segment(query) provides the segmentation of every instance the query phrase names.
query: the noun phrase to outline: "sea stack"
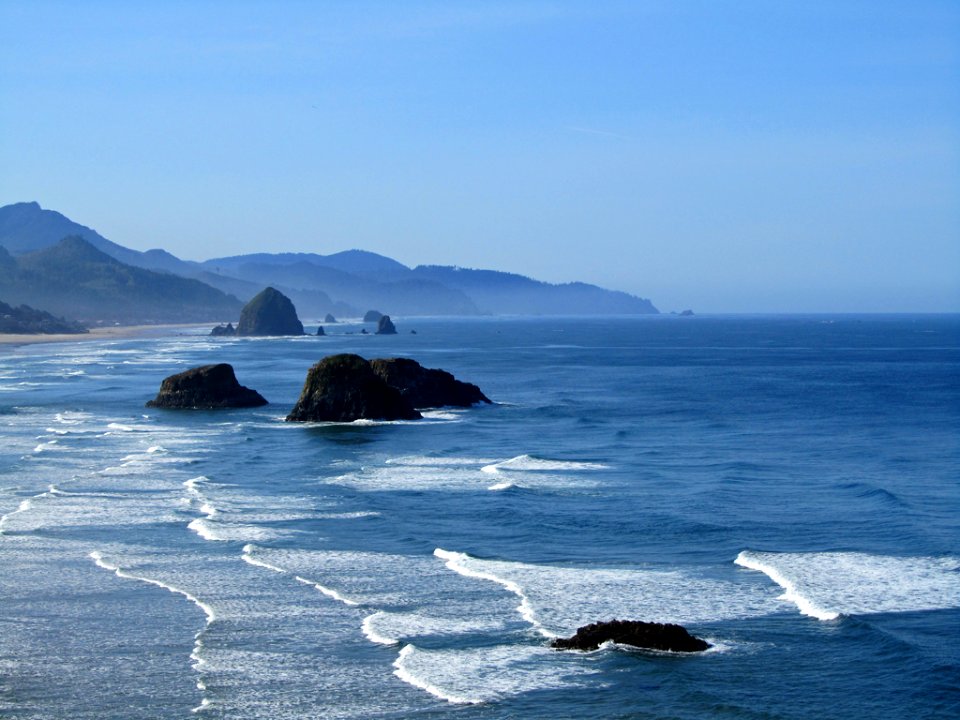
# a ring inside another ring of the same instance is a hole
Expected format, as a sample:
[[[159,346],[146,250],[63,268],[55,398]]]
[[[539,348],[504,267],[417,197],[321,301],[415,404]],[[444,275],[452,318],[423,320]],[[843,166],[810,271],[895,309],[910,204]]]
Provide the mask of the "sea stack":
[[[404,358],[386,358],[369,361],[373,371],[389,385],[399,390],[401,395],[408,400],[416,408],[426,408],[448,406],[466,407],[479,403],[491,403],[478,386],[457,380],[452,374],[440,369],[430,369],[422,366],[415,360]]]
[[[577,631],[575,635],[569,638],[559,638],[550,643],[553,648],[561,649],[594,650],[607,641],[635,646],[641,648],[675,652],[699,652],[709,649],[710,644],[692,635],[680,625],[665,623],[653,623],[638,621],[611,620],[606,622],[600,622],[581,627]]]
[[[267,404],[267,400],[254,390],[240,385],[235,376],[232,366],[224,363],[194,368],[168,377],[163,380],[158,394],[155,399],[147,402],[146,407],[186,409],[213,409],[255,407]]]
[[[368,310],[365,314],[363,318],[363,322],[374,323],[378,322],[384,314],[376,310]]]
[[[307,421],[351,422],[360,419],[383,420],[405,420],[422,418],[410,402],[402,396],[399,390],[390,386],[374,372],[369,362],[356,354],[339,354],[325,358],[310,369],[299,400],[285,420],[302,422]]]
[[[267,287],[247,303],[242,310],[237,328],[237,334],[243,336],[271,336],[304,335],[303,326],[290,299],[272,287]]]
[[[378,328],[375,334],[382,335],[394,335],[398,333],[389,315],[383,315],[378,322]]]

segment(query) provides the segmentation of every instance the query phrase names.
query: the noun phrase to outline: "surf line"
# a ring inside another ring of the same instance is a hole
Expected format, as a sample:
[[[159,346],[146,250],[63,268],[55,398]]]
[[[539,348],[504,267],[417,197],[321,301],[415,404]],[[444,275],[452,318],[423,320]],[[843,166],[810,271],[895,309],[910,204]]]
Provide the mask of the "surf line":
[[[201,609],[205,613],[206,623],[194,636],[194,647],[190,654],[191,667],[200,674],[202,666],[207,663],[200,655],[203,645],[202,638],[212,622],[216,621],[216,615],[212,607],[189,592],[155,579],[149,578],[124,571],[117,565],[107,562],[100,551],[94,551],[88,554],[98,567],[112,572],[119,578],[130,579],[142,582],[162,588],[172,593],[181,595]],[[200,705],[192,709],[191,713],[197,713],[209,707],[212,703],[206,698],[202,698]],[[197,689],[202,693],[206,690],[206,686],[201,677],[196,684]]]
[[[538,632],[546,638],[552,639],[558,636],[545,628],[536,618],[534,610],[520,585],[512,581],[487,572],[471,569],[466,565],[472,558],[464,553],[449,551],[437,547],[434,551],[435,556],[445,561],[447,567],[457,573],[467,577],[485,580],[499,584],[520,598],[521,602],[517,609],[521,616]]]
[[[783,588],[784,592],[779,598],[794,604],[801,613],[822,621],[836,620],[840,613],[823,609],[819,607],[799,592],[794,583],[787,578],[776,568],[759,560],[749,551],[741,551],[733,563],[737,565],[765,574],[776,584]]]
[[[334,590],[312,580],[298,575],[293,575],[294,579],[299,583],[311,586],[324,595],[344,604],[350,606],[358,606],[360,603],[344,596]],[[248,544],[243,547],[242,560],[254,566],[263,568],[279,574],[289,575],[291,573],[283,568],[271,564],[257,558],[253,557],[252,553],[256,550],[256,546],[252,544]]]

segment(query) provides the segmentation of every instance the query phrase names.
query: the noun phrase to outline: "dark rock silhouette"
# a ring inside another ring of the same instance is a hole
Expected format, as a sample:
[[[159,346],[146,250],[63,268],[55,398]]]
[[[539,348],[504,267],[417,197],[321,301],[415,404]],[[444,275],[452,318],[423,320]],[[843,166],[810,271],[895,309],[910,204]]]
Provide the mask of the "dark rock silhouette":
[[[194,368],[168,377],[163,380],[158,394],[155,399],[146,403],[147,407],[207,409],[254,407],[265,405],[267,401],[257,392],[238,383],[231,365],[223,363]]]
[[[338,322],[335,317],[331,314],[327,313],[324,319],[324,323],[329,324],[335,324]]]
[[[368,310],[365,314],[362,321],[373,323],[379,321],[383,315],[381,312],[374,310]]]
[[[416,360],[404,358],[373,359],[370,364],[374,372],[389,385],[395,388],[416,408],[451,406],[467,407],[480,402],[487,403],[491,402],[476,385],[456,380],[452,374],[443,370],[423,368]]]
[[[213,336],[236,336],[236,330],[231,322],[226,325],[218,325],[212,329],[210,335]]]
[[[367,360],[355,354],[340,354],[326,357],[310,369],[300,396],[295,406],[287,417],[286,421],[319,421],[350,422],[360,419],[396,420],[401,419],[418,419],[422,416],[397,389],[389,386],[380,376],[375,373]]]
[[[378,322],[378,328],[375,334],[382,335],[388,335],[397,334],[396,328],[389,315],[383,315]]]
[[[680,314],[680,316],[688,317],[694,315],[694,312],[690,309],[684,309]]]
[[[679,625],[630,621],[614,620],[587,625],[579,628],[574,636],[567,638],[558,638],[551,643],[552,648],[563,649],[594,650],[607,641],[649,649],[677,652],[694,652],[703,651],[711,647],[709,643],[688,633],[686,629]]]
[[[271,287],[267,287],[247,303],[241,311],[240,318],[237,328],[237,334],[243,336],[267,336],[304,335],[304,330],[292,302],[283,294]]]
[[[318,326],[316,333],[317,336],[324,336],[325,332],[323,326]]]

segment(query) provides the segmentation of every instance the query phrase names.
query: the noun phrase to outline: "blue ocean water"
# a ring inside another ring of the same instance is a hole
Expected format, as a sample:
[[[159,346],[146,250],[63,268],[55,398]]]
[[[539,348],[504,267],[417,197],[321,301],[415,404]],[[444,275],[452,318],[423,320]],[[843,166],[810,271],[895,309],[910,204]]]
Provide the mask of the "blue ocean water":
[[[198,330],[133,339],[8,348],[0,360],[0,716],[6,718],[911,718],[960,717],[960,319],[956,316],[399,319],[397,336],[360,335],[358,324],[327,326],[327,337],[213,340]],[[411,357],[479,384],[495,405],[431,411],[419,422],[300,425],[283,422],[312,363],[335,352]],[[607,646],[591,653],[553,651],[548,638],[613,617],[682,623],[715,647],[690,657]],[[231,362],[240,380],[272,401],[265,408],[214,412],[145,409],[165,375],[212,362]]]

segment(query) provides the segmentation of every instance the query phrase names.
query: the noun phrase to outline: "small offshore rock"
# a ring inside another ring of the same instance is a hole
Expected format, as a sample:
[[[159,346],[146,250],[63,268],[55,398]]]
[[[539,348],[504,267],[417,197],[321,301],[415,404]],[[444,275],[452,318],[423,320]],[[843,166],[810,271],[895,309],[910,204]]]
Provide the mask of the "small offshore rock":
[[[388,385],[373,369],[367,360],[355,354],[339,354],[326,357],[309,370],[299,400],[285,420],[301,422],[319,421],[350,422],[361,419],[380,420],[401,420],[418,419],[422,417],[408,400],[402,396],[399,390]]]
[[[327,324],[335,324],[339,322],[336,319],[332,314],[328,313],[327,313],[324,319],[324,323]]]
[[[267,287],[247,303],[242,310],[236,333],[241,336],[271,336],[304,335],[303,326],[290,299],[272,287]]]
[[[383,317],[383,313],[376,310],[368,310],[365,314],[363,318],[363,322],[374,323],[379,322],[380,318]]]
[[[607,641],[649,649],[677,652],[698,652],[706,650],[711,647],[709,643],[692,635],[683,627],[677,624],[613,620],[591,624],[579,628],[574,636],[567,638],[558,638],[551,643],[552,648],[563,649],[594,650]]]
[[[256,407],[268,404],[266,400],[256,391],[239,384],[235,376],[232,365],[224,363],[197,367],[165,378],[155,399],[147,402],[146,407],[189,409],[210,409]]]
[[[316,333],[317,336],[324,336],[325,332],[323,326],[318,326]]]
[[[479,403],[492,403],[476,385],[458,380],[450,373],[440,369],[431,369],[421,366],[417,361],[406,358],[373,359],[370,364],[374,372],[389,385],[399,390],[402,396],[409,400],[413,407],[424,408],[448,406],[467,407]]]
[[[375,334],[382,335],[390,335],[397,334],[396,328],[389,315],[383,315],[378,322],[378,328]]]

